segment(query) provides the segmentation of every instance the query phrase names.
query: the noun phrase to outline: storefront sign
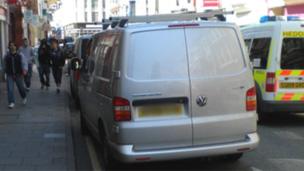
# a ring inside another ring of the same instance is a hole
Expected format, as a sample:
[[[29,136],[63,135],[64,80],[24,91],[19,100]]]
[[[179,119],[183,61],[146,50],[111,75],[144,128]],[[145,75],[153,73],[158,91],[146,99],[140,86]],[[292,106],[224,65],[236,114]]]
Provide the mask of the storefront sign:
[[[33,13],[33,11],[31,10],[25,10],[24,13],[24,20],[26,23],[30,23],[32,19]]]
[[[39,16],[37,15],[33,15],[31,20],[31,24],[35,26],[39,26]]]
[[[220,5],[220,0],[203,0],[203,6],[206,7],[219,7]]]
[[[0,20],[6,20],[6,10],[4,8],[0,7]]]
[[[7,0],[8,4],[16,4],[17,2],[17,0]]]

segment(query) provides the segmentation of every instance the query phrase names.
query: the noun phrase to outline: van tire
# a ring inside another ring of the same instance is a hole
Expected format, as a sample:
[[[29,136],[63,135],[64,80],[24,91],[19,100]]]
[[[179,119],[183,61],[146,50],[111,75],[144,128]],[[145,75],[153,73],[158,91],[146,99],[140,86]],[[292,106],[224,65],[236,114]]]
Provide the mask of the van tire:
[[[263,106],[261,93],[259,89],[257,89],[257,109],[258,119],[257,123],[259,124],[263,124],[263,122],[264,122],[269,118],[267,117],[268,115],[267,113],[263,111]]]
[[[100,122],[99,127],[100,140],[101,148],[101,154],[102,162],[104,169],[114,169],[118,168],[119,164],[117,160],[113,158],[111,154],[109,145],[108,145],[106,137],[106,132],[105,134],[104,128]]]
[[[89,130],[87,124],[83,115],[85,114],[83,113],[81,107],[80,109],[80,124],[81,134],[84,135],[88,135],[89,134]]]
[[[75,94],[73,90],[73,87],[71,81],[70,82],[70,90],[72,98],[75,98]]]

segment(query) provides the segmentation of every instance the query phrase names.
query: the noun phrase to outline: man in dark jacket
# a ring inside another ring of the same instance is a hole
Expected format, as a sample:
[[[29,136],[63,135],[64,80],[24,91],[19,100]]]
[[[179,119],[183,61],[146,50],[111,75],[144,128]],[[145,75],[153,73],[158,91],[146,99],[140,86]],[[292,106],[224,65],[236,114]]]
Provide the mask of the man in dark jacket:
[[[6,55],[4,59],[5,65],[5,70],[7,82],[8,100],[9,104],[8,107],[12,109],[15,105],[14,88],[14,82],[15,82],[19,91],[20,95],[21,96],[23,100],[23,104],[26,104],[27,100],[26,95],[26,90],[25,90],[23,77],[26,75],[27,71],[27,64],[23,56],[17,52],[17,48],[13,42],[9,42],[9,51]]]
[[[62,78],[62,73],[63,67],[65,64],[65,59],[63,55],[63,53],[59,47],[59,45],[58,40],[54,39],[51,42],[51,49],[50,53],[52,65],[52,69],[53,75],[57,88],[57,93],[60,93],[61,82]]]
[[[39,70],[39,73],[41,85],[41,89],[45,89],[43,88],[45,87],[47,91],[50,85],[49,81],[50,77],[50,66],[51,62],[50,53],[50,49],[46,41],[47,40],[41,40],[41,42],[38,51]]]

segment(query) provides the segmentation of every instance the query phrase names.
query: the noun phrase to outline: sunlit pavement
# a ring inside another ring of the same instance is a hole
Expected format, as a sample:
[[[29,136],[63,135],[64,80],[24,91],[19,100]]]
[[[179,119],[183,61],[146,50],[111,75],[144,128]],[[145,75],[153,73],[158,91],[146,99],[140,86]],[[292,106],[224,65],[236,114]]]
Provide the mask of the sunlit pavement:
[[[62,90],[61,94],[56,94],[55,87],[52,81],[52,87],[48,90],[41,90],[37,72],[37,70],[33,77],[33,83],[30,91],[28,94],[28,104],[22,105],[19,93],[15,90],[16,104],[14,109],[8,109],[7,102],[6,84],[1,82],[0,116],[0,170],[12,170],[16,171],[21,170],[75,170],[72,136],[71,131],[68,94],[66,90]],[[66,85],[64,85],[62,89],[66,89]]]

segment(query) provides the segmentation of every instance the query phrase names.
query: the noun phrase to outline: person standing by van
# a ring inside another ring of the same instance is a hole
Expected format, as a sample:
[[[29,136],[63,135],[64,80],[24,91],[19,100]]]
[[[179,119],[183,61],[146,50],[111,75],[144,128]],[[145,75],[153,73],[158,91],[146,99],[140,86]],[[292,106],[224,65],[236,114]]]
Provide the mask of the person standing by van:
[[[26,75],[24,77],[24,81],[26,86],[26,90],[29,91],[31,85],[32,69],[34,58],[34,53],[33,49],[29,46],[29,42],[28,39],[24,38],[23,40],[23,44],[19,49],[19,53],[20,53],[25,57],[27,64],[28,69],[26,70],[28,71]]]
[[[4,59],[4,63],[5,71],[7,78],[6,77],[7,82],[8,100],[9,105],[8,106],[10,109],[14,108],[15,104],[14,89],[14,82],[15,82],[19,91],[20,95],[21,96],[23,100],[23,104],[26,104],[27,101],[23,78],[25,74],[26,76],[27,70],[27,65],[26,60],[23,55],[17,52],[17,48],[13,42],[9,42],[9,50],[7,54]]]
[[[47,91],[50,85],[49,83],[50,75],[50,66],[51,62],[50,53],[50,49],[46,41],[47,40],[41,40],[41,42],[38,51],[39,70],[39,73],[41,85],[41,89],[47,88],[46,89]]]
[[[65,63],[65,59],[61,50],[59,47],[59,44],[57,39],[52,39],[51,44],[51,51],[50,53],[52,65],[52,69],[53,75],[57,88],[57,93],[60,93],[61,82],[62,78],[62,73],[63,67]]]

